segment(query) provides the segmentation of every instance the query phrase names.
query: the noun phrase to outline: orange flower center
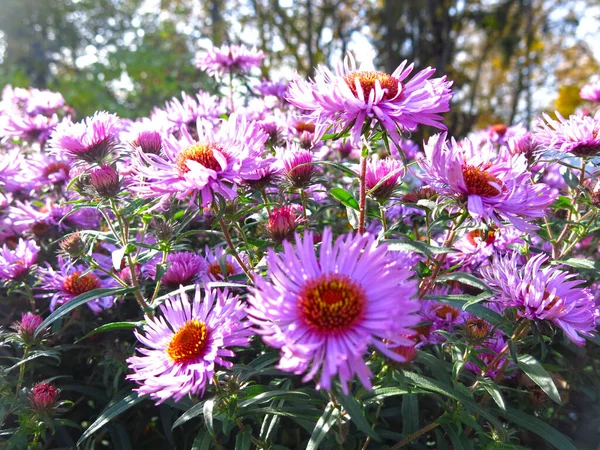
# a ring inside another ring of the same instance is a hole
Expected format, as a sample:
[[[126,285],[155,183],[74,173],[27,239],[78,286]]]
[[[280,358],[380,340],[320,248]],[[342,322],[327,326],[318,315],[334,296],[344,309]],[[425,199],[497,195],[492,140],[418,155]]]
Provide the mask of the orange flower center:
[[[215,261],[209,265],[208,271],[215,279],[220,280],[224,280],[223,272],[221,265],[219,261]],[[235,274],[235,268],[230,262],[226,262],[225,266],[227,278]]]
[[[66,171],[64,172],[69,173],[70,167],[69,169],[69,165],[63,162],[55,162],[48,164],[43,170],[43,176],[47,178],[49,175],[57,173],[61,171]]]
[[[446,320],[450,315],[450,321],[455,321],[459,316],[459,311],[451,306],[449,305],[443,304],[441,305],[435,309],[435,313],[438,318]]]
[[[299,121],[295,123],[295,128],[298,133],[307,132],[314,133],[316,128],[314,123],[303,121]]]
[[[70,294],[77,296],[89,291],[96,289],[100,287],[100,283],[98,279],[94,274],[90,273],[84,274],[86,275],[81,275],[81,272],[77,271],[69,275],[64,279],[63,284],[63,288]]]
[[[206,347],[208,340],[208,335],[207,328],[205,323],[197,320],[188,320],[177,332],[170,341],[168,346],[166,352],[171,360],[177,363],[188,363],[192,362],[202,355]]]
[[[501,136],[505,134],[507,131],[507,126],[503,124],[495,124],[491,126],[491,129],[499,135]]]
[[[308,326],[318,331],[326,333],[335,333],[346,330],[356,323],[364,316],[367,301],[364,289],[352,281],[348,276],[339,274],[328,274],[308,281],[301,289],[299,295],[298,307],[302,318]]]
[[[493,243],[496,237],[495,233],[496,233],[498,227],[494,227],[494,228],[486,232],[480,229],[476,229],[471,231],[466,234],[466,238],[472,245],[477,246],[479,242],[484,242],[489,245]]]
[[[503,185],[499,179],[486,171],[487,167],[482,168],[468,165],[462,167],[463,177],[469,194],[476,195],[483,197],[493,197],[499,195],[501,191],[490,183],[491,181],[499,186]]]
[[[357,79],[362,89],[365,101],[367,101],[371,92],[375,87],[376,81],[378,81],[381,87],[385,91],[381,100],[401,100],[401,94],[400,96],[402,87],[399,81],[391,75],[382,72],[366,71],[361,71],[357,72],[353,72],[345,76],[344,80],[356,98],[359,98],[356,83]]]
[[[188,161],[194,161],[209,169],[216,171],[221,170],[221,165],[214,155],[214,150],[218,151],[227,157],[222,148],[213,143],[196,143],[179,152],[176,158],[176,163],[181,174],[184,174],[190,171],[190,170],[186,163]]]

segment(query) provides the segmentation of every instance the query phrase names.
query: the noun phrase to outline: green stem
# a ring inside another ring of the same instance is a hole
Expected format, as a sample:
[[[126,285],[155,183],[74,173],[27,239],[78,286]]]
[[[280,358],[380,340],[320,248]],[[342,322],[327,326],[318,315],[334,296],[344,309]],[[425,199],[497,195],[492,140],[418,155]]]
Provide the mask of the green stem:
[[[304,191],[304,189],[300,189],[300,194],[302,206],[303,218],[304,224],[306,228],[308,228],[307,207],[307,200],[306,195]]]
[[[380,211],[382,227],[385,234],[387,231],[387,224],[385,214],[385,207],[382,205],[380,205]]]
[[[219,221],[221,228],[227,243],[232,252],[234,257],[240,266],[249,278],[250,280],[254,279],[252,272],[248,268],[239,255],[231,239],[229,232],[225,223],[222,217]]]
[[[16,387],[16,395],[18,398],[20,391],[21,387],[24,381],[25,369],[26,364],[22,363],[19,368],[19,378]],[[23,356],[23,360],[24,360],[28,357],[29,351],[29,346],[27,345],[24,350]]]
[[[252,255],[247,237],[241,226],[236,222],[234,225],[236,229],[242,237],[242,238],[244,242],[246,252],[249,258],[249,264],[251,269],[255,269],[254,268],[252,261],[253,255]]]
[[[363,155],[365,152],[361,155],[360,164],[359,187],[359,214],[358,233],[361,235],[365,233],[365,225],[364,227],[366,208],[366,178],[367,156]]]

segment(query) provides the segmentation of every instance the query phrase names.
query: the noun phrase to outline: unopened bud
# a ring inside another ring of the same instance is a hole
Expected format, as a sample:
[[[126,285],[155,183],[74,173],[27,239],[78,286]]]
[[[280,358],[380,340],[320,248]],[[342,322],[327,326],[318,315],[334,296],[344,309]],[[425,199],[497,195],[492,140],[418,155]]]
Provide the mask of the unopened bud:
[[[31,408],[38,413],[49,412],[55,405],[58,398],[59,392],[54,386],[46,383],[38,383],[33,389],[30,398]]]
[[[90,180],[92,186],[100,197],[110,198],[115,196],[119,193],[120,185],[119,176],[117,172],[111,165],[104,164],[99,167],[92,170]]]

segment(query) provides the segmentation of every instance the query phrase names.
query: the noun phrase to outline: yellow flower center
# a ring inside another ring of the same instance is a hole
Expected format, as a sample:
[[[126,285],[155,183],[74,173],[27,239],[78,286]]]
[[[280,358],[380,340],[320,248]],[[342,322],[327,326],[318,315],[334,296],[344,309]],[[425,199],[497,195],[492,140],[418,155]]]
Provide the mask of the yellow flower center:
[[[469,194],[476,195],[483,197],[494,197],[500,194],[500,190],[489,183],[492,182],[499,186],[503,186],[503,183],[496,177],[485,170],[489,167],[477,167],[469,165],[465,165],[462,169],[463,177]]]
[[[401,91],[402,87],[399,81],[391,75],[382,72],[366,71],[359,71],[357,72],[353,72],[345,76],[344,80],[356,98],[358,98],[358,92],[356,86],[356,81],[357,79],[362,89],[365,101],[367,101],[371,91],[375,89],[375,85],[376,81],[379,81],[381,88],[385,90],[382,100],[401,100],[402,95]]]
[[[318,331],[326,333],[334,333],[346,330],[355,324],[364,316],[367,301],[364,289],[352,281],[348,276],[339,274],[328,274],[308,281],[299,292],[298,306],[301,317],[308,326]]]
[[[227,157],[222,148],[213,143],[209,143],[207,144],[198,142],[190,146],[179,152],[176,158],[176,163],[181,174],[184,174],[190,171],[190,170],[186,163],[188,161],[194,161],[209,169],[216,171],[221,170],[221,165],[214,155],[214,150],[220,151],[227,159]]]
[[[169,343],[166,352],[170,359],[177,363],[189,363],[201,356],[205,349],[208,341],[208,335],[207,328],[205,323],[197,320],[189,320],[178,330]]]

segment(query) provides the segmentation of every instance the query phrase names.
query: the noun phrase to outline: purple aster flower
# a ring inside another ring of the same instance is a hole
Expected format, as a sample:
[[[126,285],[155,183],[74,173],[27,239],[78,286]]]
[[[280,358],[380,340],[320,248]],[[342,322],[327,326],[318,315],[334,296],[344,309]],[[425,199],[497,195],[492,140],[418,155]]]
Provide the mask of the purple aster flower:
[[[397,346],[411,346],[412,342],[408,337],[415,333],[408,328],[418,323],[416,292],[416,283],[409,279],[411,273],[400,266],[384,245],[378,246],[374,236],[366,234],[362,236],[350,234],[339,237],[333,244],[331,231],[328,227],[324,232],[318,258],[315,250],[312,232],[306,231],[303,239],[296,233],[296,248],[284,240],[282,254],[277,254],[270,248],[267,256],[268,280],[257,276],[248,300],[250,320],[258,326],[258,332],[266,343],[281,350],[279,369],[297,374],[305,373],[304,382],[317,378],[317,387],[330,391],[332,378],[338,374],[344,393],[348,393],[348,384],[356,375],[365,387],[371,388],[371,373],[363,358],[371,345],[392,360],[406,362],[405,358],[392,350]]]
[[[78,296],[87,292],[100,288],[115,287],[116,284],[112,278],[101,278],[96,272],[87,270],[83,265],[71,265],[62,256],[58,256],[58,270],[56,270],[49,265],[44,269],[40,269],[41,281],[41,289],[45,291],[50,291],[50,293],[38,295],[41,297],[51,297],[50,306],[50,311],[54,311],[58,307],[68,302]],[[114,296],[108,296],[87,302],[87,306],[96,314],[112,306],[114,302]]]
[[[517,138],[524,135],[528,133],[526,128],[519,124],[512,126],[507,126],[503,124],[496,124],[490,126],[487,131],[488,136],[487,137],[492,143],[501,145],[505,145],[510,139]]]
[[[211,250],[207,245],[205,251],[205,260],[208,265],[207,270],[208,281],[222,281],[232,276],[242,274],[243,271],[239,264],[233,256],[226,253],[223,247],[217,247]],[[245,254],[241,252],[240,256],[247,265],[247,258]],[[225,275],[224,277],[223,270],[225,269]]]
[[[576,275],[570,274],[556,267],[549,266],[541,267],[548,261],[548,257],[542,253],[530,259],[524,266],[518,268],[519,254],[510,257],[496,258],[492,265],[481,270],[482,275],[492,288],[498,292],[497,301],[506,307],[513,307],[517,308],[519,315],[533,321],[549,321],[564,331],[567,337],[577,345],[583,345],[586,340],[579,334],[586,334],[595,329],[595,301],[589,289],[580,287],[583,281],[574,279]]]
[[[507,139],[506,145],[511,155],[515,155],[522,154],[526,157],[528,161],[532,160],[536,150],[536,145],[534,142],[532,133],[526,131],[526,133],[511,137]]]
[[[53,186],[65,184],[70,178],[69,176],[71,165],[69,161],[59,156],[52,156],[45,153],[33,153],[23,166],[22,178],[27,181],[27,185],[34,189],[38,189],[47,186]]]
[[[579,157],[588,157],[597,155],[600,151],[600,110],[593,116],[570,115],[569,119],[565,119],[560,113],[556,112],[557,120],[553,120],[546,114],[543,115],[544,119],[539,119],[534,129],[534,141],[547,150],[554,150],[563,153],[570,153]]]
[[[425,173],[420,178],[430,185],[441,194],[456,196],[466,202],[467,210],[475,220],[492,219],[497,225],[501,225],[500,219],[505,218],[514,224],[518,229],[525,230],[534,229],[522,218],[531,219],[545,216],[545,209],[553,202],[555,196],[549,187],[541,183],[534,184],[527,168],[527,161],[523,155],[512,156],[504,146],[496,152],[489,142],[477,147],[468,138],[458,143],[453,138],[451,142],[446,141],[446,133],[441,133],[431,137],[425,147],[426,158],[420,160],[419,164]]]
[[[165,110],[168,120],[173,123],[173,130],[179,130],[182,126],[186,126],[190,132],[195,131],[196,125],[198,119],[204,119],[213,124],[221,116],[227,112],[225,102],[220,98],[203,91],[199,91],[195,98],[182,92],[182,101],[175,97],[171,101],[166,103]]]
[[[282,168],[282,173],[293,187],[298,188],[302,188],[308,186],[319,171],[317,167],[313,163],[313,153],[308,150],[298,148],[297,145],[291,145],[286,148],[280,148],[277,152],[279,163]]]
[[[285,98],[289,86],[289,82],[285,81],[279,81],[263,80],[259,85],[252,88],[257,92],[263,96],[273,96],[283,101]]]
[[[399,186],[399,180],[404,173],[404,167],[401,161],[390,158],[384,159],[370,159],[367,164],[365,183],[366,188],[377,201],[384,204],[393,194],[395,189]]]
[[[228,347],[248,346],[252,332],[246,319],[246,309],[237,296],[232,296],[226,291],[206,290],[203,299],[200,286],[197,286],[193,303],[189,302],[188,296],[182,291],[172,296],[160,308],[163,317],[151,319],[147,317],[142,333],[134,331],[138,341],[145,347],[137,347],[142,356],[133,356],[127,360],[129,367],[134,373],[126,377],[141,384],[137,390],[140,394],[149,395],[159,404],[170,398],[177,401],[189,394],[203,396],[207,384],[212,384],[216,366],[230,368],[233,364],[227,359],[236,356]]]
[[[594,102],[600,102],[600,81],[594,83],[590,83],[583,86],[580,91],[580,97],[585,100],[588,100]]]
[[[69,120],[63,120],[56,128],[50,139],[49,146],[50,152],[59,155],[63,155],[74,161],[82,161],[90,163],[99,163],[108,157],[116,148],[118,144],[118,137],[121,125],[119,119],[116,115],[105,112],[96,112],[94,116],[86,118],[83,122],[73,123]]]
[[[152,130],[144,130],[136,133],[132,140],[129,143],[132,149],[135,150],[139,147],[144,153],[160,154],[162,150],[162,137],[160,132]]]
[[[436,344],[444,342],[447,339],[443,335],[437,332],[438,330],[452,333],[460,325],[464,324],[466,315],[464,311],[447,304],[431,300],[422,300],[420,303],[420,312],[422,324],[417,328],[420,342]],[[445,295],[449,293],[449,288],[438,288],[433,295]]]
[[[445,130],[440,113],[449,111],[449,102],[452,96],[450,88],[452,83],[446,81],[446,77],[430,79],[436,69],[428,68],[418,73],[409,81],[405,81],[413,70],[413,64],[406,67],[406,60],[391,75],[381,72],[372,71],[372,66],[357,68],[353,57],[349,54],[343,65],[339,64],[335,73],[324,67],[317,68],[314,81],[307,82],[298,78],[291,82],[287,99],[296,107],[312,112],[309,117],[332,126],[334,131],[351,130],[352,140],[358,144],[365,124],[374,121],[382,126],[396,143],[400,141],[399,131],[414,131],[418,124],[426,124]]]
[[[115,197],[119,192],[121,185],[118,172],[111,166],[106,164],[103,164],[98,167],[94,168],[90,171],[90,184],[99,196],[107,198]]]
[[[208,267],[203,257],[195,253],[183,251],[171,253],[167,256],[167,262],[168,268],[161,279],[161,283],[168,288],[173,289],[202,282],[206,276]],[[157,258],[145,268],[147,277],[148,276],[154,280],[156,276],[157,265],[161,260]]]
[[[254,67],[260,67],[265,56],[262,51],[257,51],[256,47],[250,49],[243,45],[223,45],[220,47],[213,46],[207,50],[204,54],[199,56],[196,60],[196,67],[201,70],[206,71],[210,76],[223,75],[230,72],[246,74]]]
[[[30,141],[34,141],[45,142],[58,124],[60,119],[55,115],[48,117],[40,114],[32,116],[14,114],[16,115],[8,115],[0,117],[0,137],[8,137],[17,138]]]
[[[262,158],[263,145],[268,136],[253,123],[236,115],[231,115],[228,121],[222,121],[221,127],[216,130],[206,122],[199,119],[197,125],[199,140],[195,140],[186,129],[182,127],[182,138],[176,139],[173,135],[163,142],[164,155],[147,154],[139,149],[131,160],[137,171],[136,179],[131,186],[132,190],[146,198],[160,197],[164,199],[176,198],[194,200],[200,193],[202,206],[211,205],[214,193],[218,193],[227,199],[234,199],[237,195],[237,185],[244,180],[258,178],[256,171],[266,163]]]
[[[0,250],[0,279],[7,280],[20,280],[24,278],[33,264],[35,263],[40,249],[33,240],[25,241],[20,239],[15,249],[11,250],[5,243]]]
[[[15,178],[19,175],[21,166],[23,163],[23,159],[19,150],[12,150],[5,153],[0,153],[0,186],[10,191],[18,191],[19,185],[15,183]]]
[[[497,335],[486,340],[481,345],[475,346],[477,356],[482,362],[487,370],[485,373],[478,365],[473,362],[467,362],[464,367],[473,373],[485,376],[493,379],[497,378],[502,369],[503,377],[507,377],[506,372],[508,372],[508,377],[514,376],[516,373],[514,370],[516,366],[512,359],[504,357],[497,358],[498,353],[506,353],[506,341],[504,337],[499,334],[495,334]]]

